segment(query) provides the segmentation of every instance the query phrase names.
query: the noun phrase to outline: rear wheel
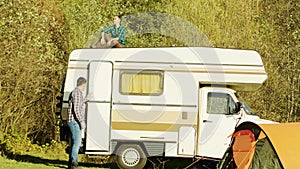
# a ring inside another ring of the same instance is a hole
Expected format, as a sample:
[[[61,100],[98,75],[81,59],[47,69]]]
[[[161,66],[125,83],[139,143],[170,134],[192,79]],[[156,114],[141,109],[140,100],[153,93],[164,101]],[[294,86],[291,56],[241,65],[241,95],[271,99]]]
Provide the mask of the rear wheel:
[[[123,144],[117,149],[116,156],[117,165],[122,169],[142,169],[145,165],[147,161],[147,159],[144,152],[140,146],[136,144]]]

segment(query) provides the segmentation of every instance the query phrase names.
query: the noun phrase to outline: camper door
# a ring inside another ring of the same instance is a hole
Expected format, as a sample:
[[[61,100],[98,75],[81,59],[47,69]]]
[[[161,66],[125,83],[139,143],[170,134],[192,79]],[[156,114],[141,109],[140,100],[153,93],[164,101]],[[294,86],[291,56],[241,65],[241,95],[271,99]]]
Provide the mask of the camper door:
[[[109,152],[110,141],[111,119],[111,112],[112,78],[112,71],[113,65],[111,62],[99,61],[94,61],[89,64],[88,77],[88,92],[92,94],[93,98],[88,102],[87,107],[87,120],[86,143],[86,149],[87,153],[92,151]]]
[[[199,110],[201,114],[199,117],[200,126],[200,133],[198,133],[198,140],[200,141],[198,144],[197,154],[201,156],[211,157],[216,158],[222,158],[222,157],[229,145],[231,139],[231,135],[234,131],[235,127],[239,120],[240,114],[234,114],[233,110],[235,107],[235,103],[237,100],[233,93],[225,89],[219,88],[208,88],[204,90],[200,90],[199,99],[201,103]]]

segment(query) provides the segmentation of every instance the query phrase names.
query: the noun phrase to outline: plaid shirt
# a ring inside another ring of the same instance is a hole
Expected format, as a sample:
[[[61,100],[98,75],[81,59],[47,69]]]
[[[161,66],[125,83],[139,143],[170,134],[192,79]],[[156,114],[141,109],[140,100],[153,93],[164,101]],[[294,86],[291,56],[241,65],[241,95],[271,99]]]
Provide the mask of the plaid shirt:
[[[69,100],[68,113],[68,122],[70,122],[74,120],[74,119],[80,123],[85,122],[84,104],[86,101],[87,100],[83,98],[83,95],[81,91],[77,88],[75,88],[70,94]],[[75,115],[77,117],[74,117],[74,113]]]
[[[112,38],[114,38],[118,37],[120,39],[118,40],[119,42],[120,43],[125,46],[126,44],[125,38],[126,34],[126,30],[124,26],[120,25],[119,28],[117,28],[114,26],[109,27],[103,30],[102,32],[106,33],[107,34],[111,34]]]

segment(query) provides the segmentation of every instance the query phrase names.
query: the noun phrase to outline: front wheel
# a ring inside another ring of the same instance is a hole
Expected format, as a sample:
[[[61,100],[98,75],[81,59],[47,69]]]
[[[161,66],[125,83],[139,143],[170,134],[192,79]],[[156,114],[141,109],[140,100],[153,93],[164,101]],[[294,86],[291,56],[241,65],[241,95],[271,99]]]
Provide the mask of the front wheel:
[[[142,169],[145,165],[147,161],[147,159],[144,152],[140,146],[136,144],[123,144],[117,149],[116,156],[116,161],[119,168],[124,169]]]

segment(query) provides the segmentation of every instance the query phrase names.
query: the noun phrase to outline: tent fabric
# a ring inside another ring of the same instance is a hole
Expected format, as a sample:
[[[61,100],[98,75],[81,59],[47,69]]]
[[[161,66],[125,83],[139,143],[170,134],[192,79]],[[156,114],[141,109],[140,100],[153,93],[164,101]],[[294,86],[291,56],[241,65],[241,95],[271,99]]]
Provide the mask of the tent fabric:
[[[241,130],[239,131],[234,133],[233,137],[235,137],[235,142],[232,147],[232,150],[235,163],[237,166],[237,168],[249,168],[252,159],[255,151],[255,147],[256,140],[255,142],[255,137],[251,130]]]
[[[261,124],[257,124],[250,122],[245,122],[237,127],[233,136],[232,144],[231,145],[226,152],[225,155],[218,166],[219,169],[235,169],[237,168],[242,169],[246,168],[253,169],[300,169],[300,123],[287,123]],[[248,151],[251,146],[256,150],[253,151]],[[252,136],[247,134],[250,130],[253,134]],[[253,142],[253,135],[255,136],[255,142]],[[247,151],[252,154],[245,153]],[[239,154],[240,151],[243,154]],[[242,136],[239,138],[237,137]]]
[[[282,169],[280,162],[276,154],[276,153],[272,147],[271,144],[267,138],[263,138],[256,143],[256,147],[253,159],[249,168],[250,169]]]
[[[224,156],[220,162],[217,167],[217,169],[236,169],[237,167],[234,161],[232,150],[232,147],[228,147],[230,148],[225,152]]]
[[[284,168],[289,169],[299,169],[300,167],[300,123],[280,123],[278,124],[259,124],[259,127],[262,129],[269,139],[277,154]]]

